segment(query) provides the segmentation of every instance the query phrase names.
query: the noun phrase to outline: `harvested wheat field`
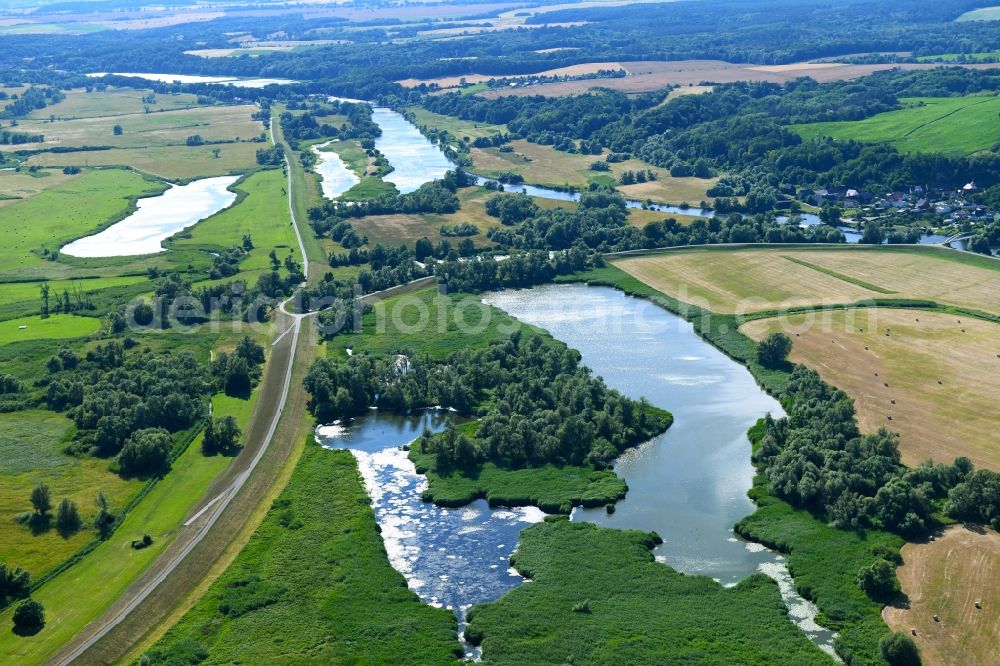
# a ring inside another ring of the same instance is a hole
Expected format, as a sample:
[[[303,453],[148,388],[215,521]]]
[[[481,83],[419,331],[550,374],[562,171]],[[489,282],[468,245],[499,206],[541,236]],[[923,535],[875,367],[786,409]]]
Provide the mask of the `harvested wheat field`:
[[[924,666],[963,666],[995,664],[1000,653],[1000,535],[991,530],[980,531],[961,526],[952,526],[933,541],[919,544],[907,543],[902,550],[904,564],[896,571],[903,590],[909,598],[909,608],[886,607],[882,617],[891,628],[909,635],[914,628],[917,633],[913,638],[920,649]],[[935,614],[940,617],[938,623],[932,618]],[[975,608],[978,600],[982,608]]]
[[[900,433],[900,448],[905,464],[912,466],[932,457],[936,462],[950,462],[957,456],[968,456],[976,466],[1000,470],[1000,414],[995,407],[996,396],[1000,394],[1000,325],[942,313],[905,309],[866,308],[762,319],[743,324],[740,331],[757,341],[772,331],[783,331],[793,339],[791,359],[818,371],[824,380],[846,392],[855,402],[860,426],[865,433],[884,427]]]
[[[933,68],[931,63],[875,64],[820,63],[798,63],[774,66],[738,64],[717,60],[681,60],[660,62],[652,61],[624,61],[620,63],[629,73],[627,77],[594,81],[590,80],[568,81],[486,91],[480,94],[485,97],[518,96],[532,95],[557,96],[579,94],[596,86],[614,89],[628,93],[640,93],[657,91],[668,85],[699,85],[703,83],[727,83],[739,81],[761,81],[781,83],[806,75],[820,82],[855,79],[879,71],[895,68],[910,70]],[[992,64],[966,65],[973,68],[999,67]]]
[[[876,298],[919,298],[1000,314],[1000,261],[942,248],[884,248],[835,246],[814,248],[792,247],[729,249],[716,247],[699,250],[672,251],[615,260],[615,265],[652,287],[686,302],[697,304],[721,313],[748,313],[784,307],[818,304],[842,304]]]

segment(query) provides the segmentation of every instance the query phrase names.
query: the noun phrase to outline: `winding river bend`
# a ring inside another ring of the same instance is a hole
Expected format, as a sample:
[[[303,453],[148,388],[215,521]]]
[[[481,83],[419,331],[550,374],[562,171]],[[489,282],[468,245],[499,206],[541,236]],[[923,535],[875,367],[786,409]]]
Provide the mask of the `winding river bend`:
[[[526,323],[546,328],[553,336],[581,352],[584,363],[612,387],[633,398],[643,397],[673,413],[676,421],[666,433],[619,457],[615,470],[628,481],[629,491],[611,516],[602,509],[575,509],[573,520],[586,520],[610,527],[658,531],[665,542],[654,551],[657,560],[685,573],[712,577],[723,585],[732,585],[758,570],[776,579],[793,621],[830,655],[835,634],[815,624],[816,607],[796,594],[782,556],[737,538],[731,527],[755,508],[746,495],[753,476],[746,430],[765,413],[782,414],[781,406],[758,387],[747,370],[697,336],[689,323],[644,300],[629,297],[614,289],[579,285],[551,285],[487,294],[483,300]],[[497,598],[521,580],[506,568],[520,529],[542,515],[526,510],[492,510],[481,501],[460,509],[443,509],[420,502],[424,482],[398,446],[415,438],[424,425],[440,430],[440,414],[425,414],[407,421],[375,412],[349,427],[317,432],[324,445],[355,450],[392,562],[423,600],[455,610],[461,621],[469,605]]]

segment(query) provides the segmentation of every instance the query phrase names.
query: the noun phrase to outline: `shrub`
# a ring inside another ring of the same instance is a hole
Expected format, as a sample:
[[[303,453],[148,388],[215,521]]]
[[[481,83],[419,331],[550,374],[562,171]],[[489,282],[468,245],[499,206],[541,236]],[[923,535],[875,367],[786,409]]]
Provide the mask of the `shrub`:
[[[45,624],[44,610],[44,606],[40,603],[30,598],[28,598],[18,604],[13,614],[13,629],[16,634],[21,635],[33,635],[43,628]]]
[[[169,454],[173,441],[169,433],[164,428],[147,428],[133,433],[126,442],[117,459],[122,474],[126,476],[141,476],[162,474],[169,470],[170,466]]]
[[[792,346],[792,340],[785,334],[778,332],[772,332],[761,341],[757,346],[757,361],[763,366],[769,368],[775,368],[783,366],[786,362]]]
[[[875,599],[884,599],[898,592],[899,588],[895,575],[894,566],[887,560],[878,558],[869,566],[860,569],[857,576],[857,584],[866,594]]]
[[[65,534],[70,534],[80,529],[82,522],[80,518],[76,503],[72,499],[64,498],[59,505],[57,512],[56,522],[58,530]]]
[[[911,638],[901,633],[894,633],[884,637],[880,643],[880,648],[883,658],[892,666],[919,666],[921,662],[918,648]]]

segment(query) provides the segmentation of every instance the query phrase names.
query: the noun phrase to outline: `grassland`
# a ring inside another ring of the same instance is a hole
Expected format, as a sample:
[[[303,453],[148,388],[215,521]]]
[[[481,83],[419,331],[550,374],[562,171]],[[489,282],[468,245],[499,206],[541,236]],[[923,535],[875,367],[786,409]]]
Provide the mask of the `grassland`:
[[[255,156],[260,143],[241,142],[214,145],[124,148],[96,151],[61,153],[39,153],[28,158],[25,164],[49,167],[77,166],[84,167],[129,167],[174,182],[185,182],[198,178],[242,173],[256,167]],[[217,149],[218,157],[214,156]]]
[[[470,237],[478,246],[493,245],[485,236],[487,230],[493,226],[499,226],[499,220],[486,214],[484,203],[497,194],[483,188],[462,188],[458,193],[461,204],[460,211],[450,214],[401,214],[370,216],[352,220],[352,224],[359,234],[367,236],[371,244],[380,243],[391,246],[403,243],[411,245],[422,237],[426,237],[436,244],[443,238],[440,233],[441,226],[469,223],[477,227],[480,234]],[[456,246],[463,238],[449,237],[448,240]],[[539,204],[552,204],[551,200],[534,199]],[[575,205],[567,202],[560,202],[569,205]]]
[[[511,559],[516,569],[532,579],[495,602],[472,608],[467,636],[481,638],[484,664],[586,664],[727,663],[756,664],[773,663],[777,654],[783,663],[827,664],[830,660],[789,621],[774,581],[757,573],[730,589],[724,588],[707,577],[686,576],[656,562],[650,550],[656,540],[647,533],[599,528],[590,523],[562,521],[539,523],[522,531],[519,549]]]
[[[44,170],[33,172],[25,171],[0,171],[0,208],[11,205],[20,200],[29,198],[45,190],[62,184],[78,176],[75,175],[67,175],[57,171],[48,171]]]
[[[673,251],[615,260],[616,266],[667,295],[722,313],[749,313],[791,306],[845,303],[890,297],[897,299],[927,299],[950,305],[979,309],[994,314],[1000,314],[1000,293],[994,288],[1000,273],[1000,261],[939,248],[886,248],[837,246],[833,247],[719,248]]]
[[[230,464],[231,458],[220,456],[205,457],[200,450],[201,438],[200,433],[174,462],[170,473],[156,483],[128,514],[122,524],[110,537],[71,568],[48,582],[32,594],[46,607],[47,624],[41,632],[31,638],[21,638],[10,632],[0,632],[0,652],[21,663],[32,664],[44,662],[114,603],[169,545],[177,535],[183,522],[198,504],[217,476]],[[219,417],[231,414],[244,426],[258,396],[256,390],[249,400],[238,400],[217,396],[213,400],[213,413]],[[131,540],[150,534],[154,541],[150,547],[139,550],[131,549]],[[81,509],[89,509],[96,489],[92,487],[87,490],[90,499],[80,502]],[[9,624],[12,608],[0,613],[0,623]],[[107,461],[92,460],[106,469]]]
[[[1000,51],[988,51],[990,52],[967,53],[949,53],[916,57],[917,62],[950,63],[954,63],[960,60],[978,62],[996,62],[1000,57]]]
[[[5,239],[0,251],[0,274],[21,279],[35,276],[42,277],[55,271],[58,267],[44,259],[41,252],[44,247],[55,252],[66,242],[94,232],[123,217],[133,208],[135,200],[139,197],[157,195],[166,189],[164,184],[146,179],[136,173],[120,170],[101,170],[84,173],[79,177],[27,199],[4,208],[0,220],[0,231]]]
[[[540,330],[519,322],[500,310],[482,304],[478,298],[466,294],[438,295],[436,289],[431,288],[393,297],[380,302],[362,318],[362,333],[342,332],[327,342],[327,352],[330,357],[346,358],[346,349],[353,349],[355,353],[366,352],[375,355],[403,352],[414,354],[424,354],[441,361],[456,350],[485,348],[492,341],[504,338],[515,330],[520,330],[526,335],[544,334]],[[460,327],[458,322],[464,319],[468,326]]]
[[[873,143],[890,143],[903,152],[936,152],[969,154],[990,148],[1000,137],[1000,131],[996,119],[1000,106],[1000,97],[988,96],[965,96],[944,98],[908,98],[900,100],[906,108],[886,112],[861,120],[809,124],[792,126],[805,139],[829,135],[840,140],[854,140]]]
[[[982,531],[962,526],[954,526],[947,529],[932,542],[906,544],[902,549],[903,565],[896,571],[902,588],[908,599],[908,607],[887,607],[883,613],[884,620],[895,630],[909,634],[912,627],[917,630],[913,639],[920,648],[923,662],[926,666],[959,666],[991,663],[1000,652],[1000,615],[996,610],[1000,605],[1000,535],[993,531]],[[940,623],[933,620],[934,614],[940,616]],[[978,600],[982,608],[974,607]]]
[[[994,435],[1000,428],[1000,417],[992,406],[1000,390],[999,325],[943,313],[876,308],[756,320],[743,325],[740,331],[757,340],[772,331],[781,330],[793,337],[792,360],[817,370],[825,381],[841,389],[853,398],[862,430],[870,433],[883,426],[900,433],[900,448],[905,464],[913,466],[929,458],[946,463],[958,456],[967,456],[978,466],[1000,471],[1000,445]]]
[[[0,519],[4,524],[4,537],[0,542],[0,561],[25,568],[36,577],[58,564],[95,537],[95,532],[89,527],[71,535],[62,536],[54,527],[35,534],[29,527],[14,524],[13,516],[31,510],[29,499],[32,489],[40,482],[48,483],[56,504],[67,497],[75,501],[84,520],[88,525],[96,511],[94,500],[98,491],[107,493],[113,507],[121,506],[142,484],[136,481],[126,481],[107,470],[107,461],[93,458],[77,458],[64,455],[63,450],[75,427],[65,415],[41,410],[27,410],[13,413],[0,414]]]
[[[286,179],[282,170],[273,169],[255,172],[234,187],[242,198],[238,203],[200,222],[168,242],[168,248],[195,248],[218,252],[234,246],[240,247],[244,234],[250,234],[255,247],[240,264],[241,271],[267,269],[270,265],[269,252],[274,248],[280,259],[291,253],[297,261],[302,261],[294,231],[291,224],[285,191]]]
[[[78,89],[66,91],[64,99],[56,104],[31,112],[26,118],[46,121],[53,115],[59,120],[140,114],[145,113],[147,108],[152,112],[200,107],[196,95],[185,93],[177,93],[156,95],[149,89],[119,88],[110,87],[102,91]],[[154,102],[143,101],[151,95],[154,95]]]
[[[506,125],[482,123],[464,120],[454,117],[431,112],[420,106],[412,106],[407,108],[408,113],[413,114],[414,122],[417,126],[435,127],[447,131],[460,139],[467,137],[471,140],[476,138],[493,136],[498,133],[504,133],[508,131]]]
[[[349,140],[332,142],[321,150],[334,152],[341,158],[347,167],[361,180],[337,198],[344,201],[362,201],[398,193],[394,185],[382,179],[373,160],[361,146],[359,140]]]
[[[85,117],[54,121],[30,119],[19,122],[20,132],[45,135],[45,142],[31,145],[34,150],[59,147],[107,146],[122,148],[185,145],[188,136],[199,135],[206,141],[245,141],[258,137],[263,129],[260,122],[250,119],[257,107],[250,105],[218,106],[171,110],[153,113],[139,113],[110,116]],[[114,125],[122,125],[122,134],[114,135]],[[3,146],[4,149],[21,148],[18,146]]]
[[[84,316],[78,316],[70,314],[54,314],[47,317],[37,316],[31,316],[0,322],[0,346],[17,342],[32,340],[61,340],[85,337],[97,332],[101,324],[100,319]]]
[[[166,635],[150,652],[165,656],[186,641],[195,641],[209,650],[208,664],[277,662],[432,664],[452,664],[461,650],[455,636],[456,622],[452,612],[424,605],[407,587],[404,578],[391,567],[353,456],[347,451],[328,451],[309,440],[291,480],[243,551],[193,608]],[[229,613],[220,608],[223,601],[229,601]]]
[[[104,296],[110,296],[112,290],[118,293],[135,289],[141,289],[143,285],[148,285],[148,277],[135,275],[132,276],[71,280],[48,281],[52,296],[68,293],[71,299],[75,299],[75,295],[86,294],[88,298],[102,291]],[[31,282],[18,282],[0,283],[0,320],[18,317],[29,314],[40,313],[42,302],[40,296],[41,281]]]

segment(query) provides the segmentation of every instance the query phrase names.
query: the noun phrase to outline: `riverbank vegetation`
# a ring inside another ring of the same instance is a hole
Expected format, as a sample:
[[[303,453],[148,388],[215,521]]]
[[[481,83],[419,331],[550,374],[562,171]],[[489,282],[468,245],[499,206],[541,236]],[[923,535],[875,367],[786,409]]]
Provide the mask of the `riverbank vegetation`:
[[[559,520],[534,525],[522,531],[518,551],[511,559],[513,566],[531,581],[494,602],[474,607],[470,612],[466,637],[482,646],[484,663],[563,663],[569,654],[576,663],[644,664],[683,661],[702,663],[770,663],[778,653],[789,664],[827,664],[830,660],[789,621],[774,580],[757,573],[728,589],[705,577],[683,575],[655,561],[650,549],[660,540],[655,534],[597,527],[590,523]]]
[[[892,598],[893,580],[873,597],[863,591],[858,580],[881,559],[895,565],[904,538],[920,538],[930,530],[955,518],[988,524],[997,517],[1000,505],[995,472],[974,469],[968,458],[957,458],[953,464],[926,463],[910,469],[900,463],[897,435],[884,430],[863,437],[857,429],[852,402],[844,394],[821,381],[814,371],[764,368],[756,362],[753,342],[737,331],[739,318],[725,315],[702,316],[707,311],[681,303],[610,266],[567,278],[614,286],[634,295],[646,297],[694,322],[696,331],[736,360],[745,363],[765,389],[781,397],[789,417],[763,421],[750,432],[759,474],[751,495],[760,508],[737,524],[737,532],[787,554],[798,592],[817,603],[823,623],[838,629],[837,651],[852,663],[883,664],[879,644],[889,633],[880,616],[881,607]]]
[[[668,428],[672,416],[643,402],[632,401],[609,389],[580,364],[580,354],[543,336],[514,334],[491,343],[484,349],[452,352],[442,363],[424,357],[390,356],[379,359],[355,353],[346,360],[318,359],[305,379],[312,413],[321,423],[365,413],[371,406],[403,412],[427,406],[446,405],[462,415],[479,417],[474,426],[433,435],[426,433],[413,444],[411,456],[430,481],[424,498],[451,506],[462,505],[484,496],[493,504],[518,505],[533,503],[548,511],[567,513],[574,504],[597,506],[612,503],[624,495],[624,486],[608,469],[619,454]]]
[[[408,587],[402,575],[389,564],[383,542],[351,452],[325,450],[310,438],[287,487],[278,498],[248,544],[199,601],[146,655],[151,664],[176,663],[196,653],[211,661],[296,661],[304,659],[341,663],[364,661],[422,665],[454,663],[463,652],[456,638],[456,619],[450,611],[424,605]]]

